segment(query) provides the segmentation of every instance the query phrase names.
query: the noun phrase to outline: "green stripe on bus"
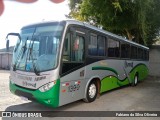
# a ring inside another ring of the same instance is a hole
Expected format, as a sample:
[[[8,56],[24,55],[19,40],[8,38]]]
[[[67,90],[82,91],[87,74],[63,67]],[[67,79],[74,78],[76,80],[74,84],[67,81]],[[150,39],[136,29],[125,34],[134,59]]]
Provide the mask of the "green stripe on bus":
[[[107,76],[101,80],[101,88],[100,93],[110,90],[114,89],[115,88],[122,87],[120,86],[128,85],[129,83],[129,81],[127,77],[122,80],[118,79],[117,76],[110,75],[108,76]],[[144,64],[138,64],[140,65],[136,65],[129,73],[130,73],[129,76],[133,83],[133,81],[136,73],[140,74],[139,75],[139,79],[140,81],[144,79],[148,74],[149,71],[148,70],[147,66]]]
[[[133,80],[135,76],[135,75],[137,72],[139,76],[138,77],[140,78],[138,78],[140,81],[144,79],[145,79],[149,72],[149,71],[148,67],[144,64],[140,63],[141,64],[136,65],[129,73],[130,78]]]
[[[45,101],[43,100],[45,99],[38,99],[36,100],[43,104],[51,107],[58,107],[59,105],[59,101],[60,87],[60,79],[57,79],[56,84],[49,90],[50,92],[45,95],[50,96],[52,97],[48,100],[50,100],[50,103],[49,103]]]
[[[123,86],[129,84],[128,78],[125,78],[125,80],[121,81],[116,77],[114,76],[109,76],[105,77],[103,80],[102,78],[101,84],[101,88],[100,93],[111,90],[115,88],[117,88],[121,86]]]

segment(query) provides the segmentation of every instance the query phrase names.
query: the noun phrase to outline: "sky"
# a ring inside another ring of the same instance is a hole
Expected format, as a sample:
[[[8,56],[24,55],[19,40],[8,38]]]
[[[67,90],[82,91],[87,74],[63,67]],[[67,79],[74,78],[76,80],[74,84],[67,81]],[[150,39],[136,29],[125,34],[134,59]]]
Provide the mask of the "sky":
[[[55,20],[59,20],[66,19],[65,15],[69,14],[68,0],[65,0],[64,2],[57,4],[54,3],[48,0],[38,0],[37,2],[31,3],[28,4],[24,3],[17,2],[13,0],[4,0],[4,2],[5,8],[3,13],[0,17],[0,49],[6,47],[6,42],[5,38],[8,33],[13,32],[19,32],[22,27],[26,25],[38,22]],[[15,41],[10,41],[10,46],[14,45],[15,43]]]

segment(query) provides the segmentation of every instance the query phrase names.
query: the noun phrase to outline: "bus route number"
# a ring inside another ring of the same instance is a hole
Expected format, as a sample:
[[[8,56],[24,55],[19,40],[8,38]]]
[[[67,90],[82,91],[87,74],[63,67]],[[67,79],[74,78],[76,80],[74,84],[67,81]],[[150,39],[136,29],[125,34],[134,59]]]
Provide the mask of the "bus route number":
[[[80,86],[79,84],[74,84],[76,85],[72,85],[68,87],[68,91],[71,92],[79,90]]]

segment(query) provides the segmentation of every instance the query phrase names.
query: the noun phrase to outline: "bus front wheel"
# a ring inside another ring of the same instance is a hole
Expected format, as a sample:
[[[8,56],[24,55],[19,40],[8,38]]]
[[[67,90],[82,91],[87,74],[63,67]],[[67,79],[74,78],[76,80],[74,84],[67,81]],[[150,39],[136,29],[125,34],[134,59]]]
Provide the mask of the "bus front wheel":
[[[86,102],[92,102],[96,99],[98,92],[98,86],[96,81],[94,80],[95,81],[91,81],[88,86],[86,94],[86,98],[83,100]]]

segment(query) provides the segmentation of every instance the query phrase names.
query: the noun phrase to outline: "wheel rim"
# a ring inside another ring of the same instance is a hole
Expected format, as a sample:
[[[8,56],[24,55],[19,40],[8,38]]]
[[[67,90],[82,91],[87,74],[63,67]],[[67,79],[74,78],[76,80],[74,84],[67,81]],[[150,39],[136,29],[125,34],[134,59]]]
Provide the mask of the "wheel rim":
[[[94,98],[96,94],[96,88],[95,84],[91,84],[89,88],[89,94],[90,98]]]
[[[135,85],[136,85],[138,80],[137,76],[135,76]]]

